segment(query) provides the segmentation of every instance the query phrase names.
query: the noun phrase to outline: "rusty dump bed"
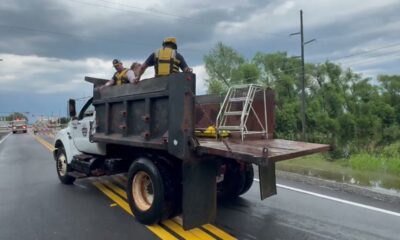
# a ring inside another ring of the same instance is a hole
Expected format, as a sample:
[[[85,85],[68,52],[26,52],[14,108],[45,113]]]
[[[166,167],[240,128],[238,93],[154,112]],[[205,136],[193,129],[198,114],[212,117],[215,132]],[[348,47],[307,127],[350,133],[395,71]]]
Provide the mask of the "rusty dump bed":
[[[259,165],[266,165],[267,161],[273,161],[275,162],[290,159],[315,153],[329,151],[329,145],[286,140],[278,139],[273,139],[247,140],[243,142],[239,141],[229,140],[223,141],[215,139],[200,139],[198,149],[199,153],[207,154],[236,159],[240,159]]]
[[[99,91],[94,89],[93,105],[95,106],[97,122],[96,131],[93,135],[93,141],[159,150],[165,150],[182,160],[192,158],[194,152],[199,158],[218,156],[253,163],[259,165],[267,165],[269,161],[279,161],[330,150],[328,145],[274,139],[275,121],[274,113],[275,109],[274,90],[268,89],[254,98],[253,106],[256,112],[265,113],[259,116],[261,122],[267,122],[267,135],[246,137],[243,141],[233,133],[227,139],[201,138],[195,138],[194,130],[214,125],[223,97],[210,95],[206,96],[195,96],[195,75],[182,73],[160,78],[147,79],[135,85],[117,86]],[[256,130],[257,121],[254,115],[249,115],[247,124],[248,130]],[[87,77],[86,80],[95,84],[102,80]],[[266,111],[263,108],[263,99],[266,99]],[[231,117],[229,125],[234,123],[235,119]]]

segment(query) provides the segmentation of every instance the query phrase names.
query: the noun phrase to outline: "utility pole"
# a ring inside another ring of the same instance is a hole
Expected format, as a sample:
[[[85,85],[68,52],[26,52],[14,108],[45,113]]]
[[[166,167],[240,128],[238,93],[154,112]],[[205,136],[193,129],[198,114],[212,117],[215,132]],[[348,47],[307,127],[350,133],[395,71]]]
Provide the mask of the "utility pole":
[[[302,132],[302,140],[304,141],[308,140],[306,138],[306,127],[305,110],[306,106],[305,97],[305,71],[304,50],[304,46],[316,40],[317,39],[313,39],[306,42],[304,42],[303,20],[303,12],[304,11],[300,10],[300,32],[298,32],[290,34],[290,36],[297,35],[301,34],[301,90],[302,88],[301,97],[301,112]]]

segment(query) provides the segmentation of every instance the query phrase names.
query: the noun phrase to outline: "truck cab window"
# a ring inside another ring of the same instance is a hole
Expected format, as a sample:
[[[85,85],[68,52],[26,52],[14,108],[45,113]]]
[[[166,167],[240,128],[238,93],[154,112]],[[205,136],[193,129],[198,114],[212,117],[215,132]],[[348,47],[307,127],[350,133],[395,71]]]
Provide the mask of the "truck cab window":
[[[94,107],[92,103],[92,99],[89,100],[89,101],[85,103],[85,104],[82,108],[79,114],[79,115],[78,119],[80,120],[84,118],[89,116],[93,116],[95,108]]]

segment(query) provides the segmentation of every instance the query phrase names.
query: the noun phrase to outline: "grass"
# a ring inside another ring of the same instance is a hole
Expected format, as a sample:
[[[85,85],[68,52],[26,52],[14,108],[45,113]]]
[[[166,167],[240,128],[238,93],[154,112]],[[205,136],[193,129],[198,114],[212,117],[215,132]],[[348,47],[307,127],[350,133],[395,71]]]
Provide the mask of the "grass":
[[[360,153],[358,154],[352,155],[348,160],[349,164],[352,169],[363,171],[379,171],[383,170],[384,162],[380,159],[367,153]]]

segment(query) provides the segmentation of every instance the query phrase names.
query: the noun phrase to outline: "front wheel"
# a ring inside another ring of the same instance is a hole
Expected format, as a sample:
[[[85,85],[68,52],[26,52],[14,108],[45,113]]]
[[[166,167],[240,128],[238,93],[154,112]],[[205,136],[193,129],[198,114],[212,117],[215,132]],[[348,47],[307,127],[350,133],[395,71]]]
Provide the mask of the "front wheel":
[[[128,172],[128,182],[126,190],[130,207],[133,213],[138,220],[140,222],[148,225],[156,223],[167,218],[171,215],[174,208],[174,197],[175,189],[173,184],[173,177],[170,171],[164,164],[144,158],[141,158],[133,162]]]
[[[60,180],[63,184],[68,184],[66,185],[72,184],[75,180],[75,178],[71,176],[68,175],[68,165],[66,156],[65,151],[63,147],[60,147],[57,152],[56,163],[56,167],[58,176]]]

